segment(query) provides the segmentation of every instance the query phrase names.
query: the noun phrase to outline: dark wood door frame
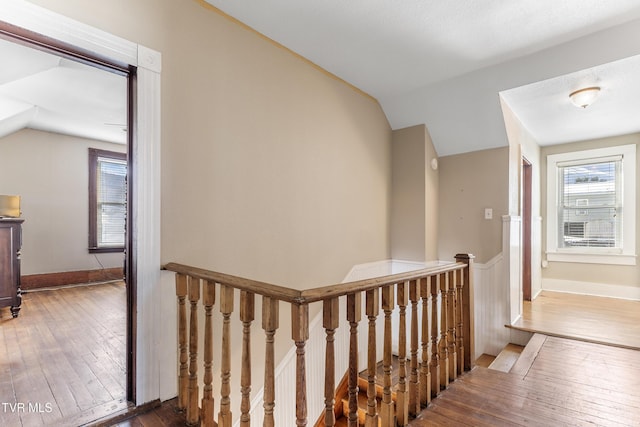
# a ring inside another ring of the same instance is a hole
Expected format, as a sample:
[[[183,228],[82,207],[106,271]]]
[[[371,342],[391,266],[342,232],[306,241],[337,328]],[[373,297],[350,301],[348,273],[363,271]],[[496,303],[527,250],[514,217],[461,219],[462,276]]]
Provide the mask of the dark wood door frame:
[[[134,113],[136,102],[136,67],[113,60],[48,37],[7,23],[0,20],[0,37],[7,40],[51,53],[127,77],[128,83],[127,109],[128,113],[127,153],[134,152],[134,142],[133,131],[135,127]],[[127,231],[125,251],[125,277],[127,292],[127,318],[126,322],[127,344],[126,354],[127,376],[126,382],[127,386],[126,394],[128,402],[136,402],[136,318],[137,294],[135,248],[137,243],[135,238],[136,232],[133,226],[133,203],[127,203]],[[133,185],[135,173],[131,156],[129,153],[127,163],[127,200],[133,200]]]
[[[523,298],[526,301],[532,301],[531,277],[532,231],[532,165],[524,156],[522,159],[522,276]]]

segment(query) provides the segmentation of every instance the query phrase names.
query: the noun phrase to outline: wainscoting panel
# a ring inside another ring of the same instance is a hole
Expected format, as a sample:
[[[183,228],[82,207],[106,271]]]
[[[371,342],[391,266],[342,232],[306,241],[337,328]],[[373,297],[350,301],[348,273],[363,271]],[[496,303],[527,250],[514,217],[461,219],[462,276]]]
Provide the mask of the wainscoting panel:
[[[509,285],[506,279],[502,252],[485,264],[474,263],[475,329],[475,359],[484,353],[496,356],[510,340],[509,329],[504,326],[509,323],[509,302],[508,297]]]

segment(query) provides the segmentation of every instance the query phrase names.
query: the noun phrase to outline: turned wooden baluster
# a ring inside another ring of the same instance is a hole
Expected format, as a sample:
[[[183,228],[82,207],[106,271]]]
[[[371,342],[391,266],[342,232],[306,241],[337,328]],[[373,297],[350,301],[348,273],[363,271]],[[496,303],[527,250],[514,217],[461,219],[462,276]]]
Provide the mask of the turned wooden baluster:
[[[388,427],[395,426],[395,406],[391,396],[391,391],[392,381],[391,377],[392,365],[392,330],[391,315],[395,306],[394,297],[394,289],[392,285],[382,287],[382,306],[384,313],[384,333],[383,356],[383,392],[380,413],[381,423],[383,427]]]
[[[448,346],[447,339],[448,299],[448,273],[443,273],[439,275],[440,280],[441,300],[441,324],[439,348],[440,350],[440,359],[441,387],[446,388],[449,384],[449,369]]]
[[[218,425],[221,427],[232,427],[232,417],[230,400],[231,354],[231,341],[230,318],[233,311],[234,299],[234,288],[225,285],[221,285],[220,290],[220,311],[223,316],[221,370],[221,395],[219,412],[218,417]]]
[[[307,425],[307,407],[306,384],[306,373],[305,350],[306,341],[309,339],[309,308],[308,304],[292,304],[292,338],[296,346],[296,426],[302,427]]]
[[[470,254],[459,254],[455,257],[457,262],[463,262],[467,265],[462,274],[463,278],[463,287],[461,308],[463,315],[463,329],[462,333],[464,361],[464,370],[470,370],[475,362],[473,357],[475,352],[474,339],[474,317],[473,302],[474,298],[473,289],[473,270],[474,256]]]
[[[456,310],[458,310],[456,299],[456,280],[455,271],[452,271],[447,274],[449,278],[448,295],[448,333],[447,338],[449,359],[449,376],[451,382],[457,378],[457,356],[456,329]]]
[[[409,286],[409,297],[411,304],[411,328],[410,351],[410,363],[409,386],[409,413],[411,417],[415,417],[420,411],[419,385],[418,364],[418,301],[419,299],[417,281],[411,279]]]
[[[188,366],[187,327],[186,304],[186,299],[188,291],[187,280],[187,276],[182,274],[176,274],[176,293],[178,300],[178,337],[179,359],[178,390],[177,409],[181,411],[185,411],[188,404]]]
[[[336,419],[334,410],[335,396],[335,360],[334,339],[335,331],[339,325],[339,302],[338,298],[331,298],[323,302],[323,326],[326,332],[325,372],[325,426],[330,427],[335,426]]]
[[[348,412],[348,427],[358,427],[358,395],[359,391],[358,384],[358,377],[359,373],[358,366],[358,324],[361,319],[361,292],[347,295],[347,319],[350,325],[349,363],[348,376],[349,414]]]
[[[193,277],[189,276],[188,285],[188,289],[190,305],[189,338],[189,372],[188,395],[188,401],[186,413],[186,421],[187,425],[195,425],[199,423],[200,419],[199,402],[199,392],[197,376],[197,362],[198,340],[198,325],[197,306],[200,296],[200,280]]]
[[[406,331],[407,327],[406,316],[406,307],[408,304],[408,282],[397,283],[397,297],[399,308],[399,331],[398,354],[398,378],[397,405],[396,409],[398,426],[404,426],[408,425],[408,414],[409,402],[407,393],[406,374],[407,371],[406,366]]]
[[[264,413],[263,427],[275,427],[274,417],[273,415],[275,404],[275,370],[274,339],[275,333],[279,326],[279,300],[264,296],[262,300],[262,328],[264,329],[266,337],[265,356],[264,393],[263,403]]]
[[[255,317],[255,294],[245,291],[241,291],[240,296],[240,319],[243,325],[242,357],[241,376],[241,400],[240,411],[241,409],[240,424],[241,427],[250,427],[250,413],[251,371],[251,340],[250,338],[251,324]]]
[[[464,355],[463,332],[463,316],[462,312],[463,290],[463,279],[462,270],[455,270],[456,278],[456,301],[457,305],[456,314],[456,333],[457,355],[457,369],[459,374],[464,373]]]
[[[431,357],[430,364],[431,386],[432,398],[438,395],[440,391],[440,370],[438,344],[438,321],[439,317],[438,304],[439,280],[439,276],[432,276],[430,279],[431,303],[432,303],[431,312]]]
[[[430,277],[420,279],[419,284],[418,283],[420,295],[422,299],[422,318],[421,341],[421,347],[422,361],[420,367],[420,402],[422,406],[427,406],[431,399],[431,380],[429,366],[429,311],[428,302],[430,293],[429,291]]]
[[[210,281],[204,281],[203,288],[203,302],[205,309],[204,354],[204,380],[203,395],[201,407],[202,415],[202,425],[206,427],[212,427],[215,425],[214,416],[214,403],[212,382],[213,380],[212,363],[213,359],[213,341],[212,318],[212,310],[215,303],[215,283]]]
[[[366,291],[366,314],[369,320],[368,337],[367,380],[368,378],[367,397],[367,412],[365,422],[365,427],[378,427],[379,417],[377,410],[376,391],[375,387],[377,358],[376,357],[376,320],[379,309],[379,293],[377,288],[375,289]]]

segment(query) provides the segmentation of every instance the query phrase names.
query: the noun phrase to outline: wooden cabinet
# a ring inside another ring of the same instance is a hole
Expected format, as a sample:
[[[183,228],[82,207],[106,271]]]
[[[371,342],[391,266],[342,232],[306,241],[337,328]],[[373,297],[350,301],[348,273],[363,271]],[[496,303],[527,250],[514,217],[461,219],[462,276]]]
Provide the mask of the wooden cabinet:
[[[22,241],[22,227],[23,219],[0,219],[0,307],[11,306],[12,317],[17,317],[20,310],[21,301],[20,278],[20,252]]]

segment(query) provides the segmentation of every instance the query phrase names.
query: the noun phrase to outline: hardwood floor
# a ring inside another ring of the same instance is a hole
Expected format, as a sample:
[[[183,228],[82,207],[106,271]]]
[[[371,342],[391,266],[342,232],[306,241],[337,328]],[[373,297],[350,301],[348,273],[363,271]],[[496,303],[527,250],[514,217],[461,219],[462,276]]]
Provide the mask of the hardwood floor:
[[[150,411],[127,420],[108,425],[115,427],[170,427],[185,426],[185,417],[184,413],[179,413],[176,409],[177,399],[173,399],[163,402],[161,406]]]
[[[532,302],[524,302],[522,317],[512,327],[520,330],[576,339],[592,342],[620,346],[625,348],[640,349],[640,301],[636,301],[544,291]]]
[[[533,362],[522,374],[506,373],[479,367],[455,381],[415,420],[409,424],[414,427],[447,425],[464,426],[554,426],[558,425],[571,426],[587,425],[606,426],[640,426],[640,377],[635,373],[640,372],[640,351],[559,338],[542,336],[544,341]]]
[[[8,310],[0,310],[0,426],[78,426],[128,407],[126,400],[126,293],[123,281],[97,285],[73,287],[27,293],[23,295],[22,309],[18,318],[13,319]]]

